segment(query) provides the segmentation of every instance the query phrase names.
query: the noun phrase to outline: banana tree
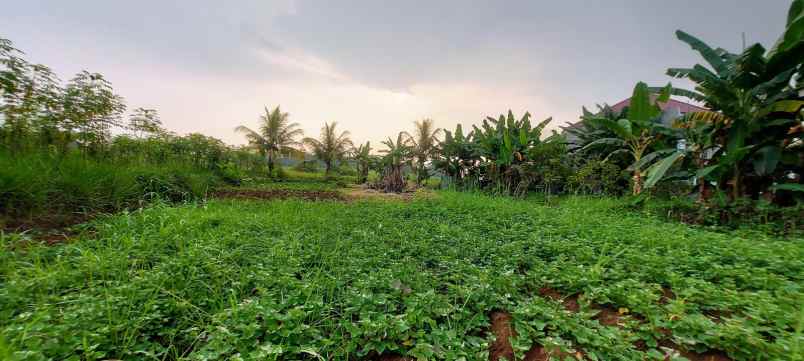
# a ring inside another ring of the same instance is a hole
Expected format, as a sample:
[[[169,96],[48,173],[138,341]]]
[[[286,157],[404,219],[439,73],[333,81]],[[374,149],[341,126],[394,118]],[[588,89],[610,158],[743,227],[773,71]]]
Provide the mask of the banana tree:
[[[715,49],[691,35],[679,30],[676,34],[679,39],[689,45],[702,56],[708,66],[697,64],[690,68],[671,68],[666,72],[671,76],[688,79],[696,83],[695,91],[689,91],[688,96],[701,101],[724,121],[714,124],[713,132],[722,134],[710,165],[698,171],[696,177],[717,180],[721,187],[730,187],[733,199],[745,194],[754,195],[768,188],[785,172],[802,173],[802,166],[798,155],[801,151],[801,124],[797,117],[804,105],[801,92],[804,87],[801,77],[804,61],[804,0],[795,0],[791,6],[785,32],[769,52],[759,43],[746,48],[741,54],[733,54],[719,48]],[[664,174],[663,167],[655,169],[654,176],[658,181]],[[754,182],[747,187],[744,183],[746,177]],[[679,159],[685,155],[674,154],[673,158]]]
[[[357,183],[360,184],[366,183],[368,176],[371,159],[370,153],[371,149],[370,142],[367,141],[366,143],[360,145],[354,149],[354,160],[356,161],[357,169]]]
[[[551,117],[533,126],[530,121],[530,113],[526,113],[517,121],[510,109],[507,116],[501,115],[496,119],[488,116],[479,127],[474,125],[473,138],[480,156],[486,160],[486,174],[489,181],[506,193],[510,192],[518,182],[517,168],[511,166],[526,161],[526,155],[529,148],[541,142],[541,135],[543,130],[552,119]]]
[[[629,168],[632,172],[632,194],[637,195],[643,191],[644,172],[643,168],[660,155],[649,152],[650,148],[657,140],[659,123],[658,121],[662,113],[659,103],[668,102],[672,87],[668,84],[654,100],[648,87],[644,82],[639,82],[634,88],[626,118],[622,118],[615,121],[605,117],[591,117],[590,121],[598,123],[613,132],[617,137],[601,138],[586,145],[583,149],[589,149],[602,146],[614,146],[620,148],[608,154],[607,159],[614,155],[623,153],[627,154],[633,159],[633,163]]]
[[[442,172],[453,182],[460,184],[464,179],[474,168],[478,160],[477,152],[472,141],[473,131],[464,136],[461,124],[457,124],[454,133],[447,130],[444,131],[444,139],[439,142],[437,154],[433,162],[434,167]]]
[[[408,138],[404,132],[400,132],[397,137],[396,143],[391,137],[381,143],[388,148],[379,151],[384,154],[383,159],[384,166],[380,181],[384,191],[400,193],[405,189],[406,183],[403,174],[403,167],[410,164],[413,154],[412,148]]]
[[[622,118],[622,113],[615,110],[605,103],[603,106],[598,105],[598,111],[594,113],[582,106],[582,114],[580,122],[568,127],[561,127],[572,140],[568,145],[569,151],[574,152],[581,152],[585,155],[590,155],[590,153],[601,154],[607,154],[616,149],[608,149],[604,147],[599,147],[592,149],[586,149],[585,146],[594,141],[599,139],[617,137],[610,129],[593,120],[596,118],[606,118],[615,121]]]

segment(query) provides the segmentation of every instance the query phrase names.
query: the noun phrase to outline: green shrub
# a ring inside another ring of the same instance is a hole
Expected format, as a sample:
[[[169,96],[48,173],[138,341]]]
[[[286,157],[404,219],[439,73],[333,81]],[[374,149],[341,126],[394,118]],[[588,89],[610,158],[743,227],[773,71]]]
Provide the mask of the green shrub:
[[[571,192],[578,194],[601,195],[621,195],[627,190],[628,184],[627,176],[620,167],[615,164],[603,161],[599,159],[594,159],[586,162],[572,175],[568,179],[568,187]]]
[[[307,172],[314,173],[320,171],[319,165],[317,160],[305,160],[295,164],[293,167],[294,170],[301,172]]]
[[[744,198],[732,200],[722,193],[717,193],[705,202],[697,201],[693,195],[687,196],[673,196],[665,198],[653,198],[649,201],[640,203],[644,211],[670,219],[698,225],[722,227],[728,229],[752,229],[765,233],[779,235],[804,234],[804,204],[800,203],[794,206],[781,207],[764,200],[755,200]]]

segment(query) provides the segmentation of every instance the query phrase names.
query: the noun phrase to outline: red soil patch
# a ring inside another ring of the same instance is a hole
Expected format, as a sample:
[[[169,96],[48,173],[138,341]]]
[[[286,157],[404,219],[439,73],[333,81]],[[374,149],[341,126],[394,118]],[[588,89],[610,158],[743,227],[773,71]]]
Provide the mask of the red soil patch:
[[[314,201],[331,200],[346,200],[339,192],[333,191],[282,189],[220,189],[211,194],[215,198],[253,199],[271,200],[269,199],[289,199],[294,198]]]
[[[505,312],[496,311],[491,313],[490,317],[491,325],[491,331],[495,337],[495,341],[491,344],[489,352],[489,361],[499,361],[502,359],[506,359],[510,361],[514,361],[514,352],[509,339],[516,335],[511,325],[511,315]]]
[[[532,347],[525,355],[523,361],[548,361],[550,358],[562,360],[584,360],[584,355],[582,351],[578,351],[574,354],[561,351],[560,349],[549,349],[537,344]]]
[[[598,306],[599,313],[594,317],[599,323],[605,326],[612,326],[623,327],[621,321],[625,316],[621,315],[618,311],[610,307]]]
[[[490,328],[495,337],[495,341],[490,346],[489,361],[498,361],[505,360],[514,361],[514,352],[509,338],[516,336],[516,332],[511,325],[512,321],[511,315],[505,312],[497,311],[493,311],[490,316],[491,324]],[[574,354],[564,352],[559,349],[549,349],[535,343],[532,348],[525,354],[523,361],[546,361],[553,357],[554,359],[569,360],[576,359],[583,360],[583,352],[579,351]]]
[[[77,231],[70,228],[76,225],[85,223],[92,219],[93,215],[87,214],[53,214],[49,215],[43,215],[28,219],[21,218],[11,219],[0,219],[0,230],[9,233],[25,233],[28,239],[34,242],[42,242],[48,245],[54,245],[66,242],[70,239],[78,235]],[[25,243],[31,243],[27,241]]]
[[[572,312],[578,312],[580,308],[578,301],[578,295],[572,295],[564,297],[557,291],[549,287],[543,287],[539,289],[539,294],[542,296],[562,303],[566,309]]]
[[[659,303],[662,304],[666,304],[670,302],[672,300],[676,298],[676,297],[673,291],[668,287],[662,287],[661,293],[662,292]]]

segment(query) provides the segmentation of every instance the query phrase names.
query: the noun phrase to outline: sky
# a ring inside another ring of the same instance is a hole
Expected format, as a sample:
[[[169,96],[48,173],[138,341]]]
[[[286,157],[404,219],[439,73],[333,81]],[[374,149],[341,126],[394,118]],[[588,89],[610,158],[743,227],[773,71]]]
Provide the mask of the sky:
[[[637,80],[660,86],[672,81],[675,86],[690,87],[687,82],[665,76],[667,67],[688,67],[700,61],[696,53],[675,38],[674,31],[681,28],[712,45],[736,52],[742,49],[742,33],[749,44],[759,42],[769,48],[782,32],[789,0],[681,0],[443,1],[418,1],[194,0],[190,1],[28,0],[4,4],[0,17],[0,37],[13,41],[29,61],[48,65],[65,81],[81,70],[103,73],[131,109],[141,107],[157,109],[166,127],[178,133],[198,132],[221,139],[230,144],[244,144],[244,137],[233,130],[238,125],[256,127],[264,108],[279,106],[310,136],[317,137],[324,122],[338,122],[338,129],[349,130],[354,141],[376,143],[403,130],[412,130],[414,121],[431,117],[439,127],[452,129],[459,123],[466,127],[511,109],[518,116],[528,110],[537,120],[553,117],[549,130],[578,120],[582,106],[617,102],[628,97]]]

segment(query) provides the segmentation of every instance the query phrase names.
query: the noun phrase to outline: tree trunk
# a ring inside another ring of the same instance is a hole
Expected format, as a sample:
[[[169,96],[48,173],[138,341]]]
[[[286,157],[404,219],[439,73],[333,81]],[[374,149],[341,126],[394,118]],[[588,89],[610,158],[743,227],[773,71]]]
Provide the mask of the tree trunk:
[[[708,197],[707,192],[706,181],[703,179],[698,179],[699,183],[699,203],[704,203],[707,199]]]
[[[269,177],[273,177],[274,164],[273,153],[274,152],[270,151],[268,153],[268,163]]]
[[[733,192],[732,196],[733,200],[737,200],[741,195],[741,180],[740,169],[739,164],[735,164],[734,169],[733,188]]]
[[[634,172],[633,179],[633,195],[638,195],[642,193],[642,176],[641,171],[638,170]]]

